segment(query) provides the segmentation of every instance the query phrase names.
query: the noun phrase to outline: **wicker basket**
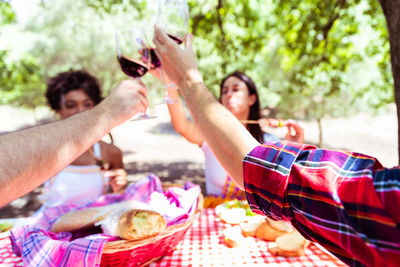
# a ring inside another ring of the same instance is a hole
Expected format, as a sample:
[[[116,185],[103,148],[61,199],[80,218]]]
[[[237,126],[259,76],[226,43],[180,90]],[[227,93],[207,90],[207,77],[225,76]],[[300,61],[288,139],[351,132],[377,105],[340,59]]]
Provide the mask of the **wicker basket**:
[[[196,212],[188,218],[186,222],[168,227],[161,233],[159,235],[141,240],[133,241],[120,240],[106,243],[102,254],[101,263],[101,267],[132,266],[145,266],[157,260],[163,256],[171,253],[179,242],[183,239],[187,231],[192,225],[193,221],[199,217],[203,207],[203,196],[200,194],[198,201]]]

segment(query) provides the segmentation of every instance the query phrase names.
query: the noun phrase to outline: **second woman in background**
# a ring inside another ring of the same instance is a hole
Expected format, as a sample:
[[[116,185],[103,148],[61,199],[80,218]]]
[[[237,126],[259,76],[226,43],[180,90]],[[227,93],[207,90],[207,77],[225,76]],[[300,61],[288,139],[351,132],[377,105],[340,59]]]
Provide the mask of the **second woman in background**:
[[[245,200],[244,192],[235,186],[233,182],[216,158],[206,141],[202,133],[191,121],[187,119],[183,105],[180,100],[178,91],[170,88],[168,94],[174,100],[168,106],[172,124],[175,130],[190,142],[199,146],[205,154],[205,170],[206,188],[208,196],[205,201],[205,207],[212,207],[220,203],[230,199],[234,199]],[[278,141],[282,139],[270,134],[262,131],[259,123],[248,123],[249,121],[254,122],[259,122],[261,117],[260,112],[260,104],[257,89],[254,83],[248,76],[241,72],[236,71],[230,74],[223,79],[220,86],[220,95],[219,100],[223,106],[229,110],[237,119],[241,121],[251,134],[261,143]],[[290,120],[285,122],[288,129],[288,133],[284,139],[295,142],[304,142],[303,128],[295,122]],[[270,123],[271,126],[282,126],[275,120]]]

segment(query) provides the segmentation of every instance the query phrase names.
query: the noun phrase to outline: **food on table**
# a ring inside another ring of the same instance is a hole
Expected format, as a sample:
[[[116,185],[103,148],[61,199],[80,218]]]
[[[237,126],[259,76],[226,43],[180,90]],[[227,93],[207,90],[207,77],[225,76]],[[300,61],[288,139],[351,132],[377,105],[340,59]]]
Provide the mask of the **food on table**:
[[[305,253],[304,249],[309,245],[310,241],[306,240],[298,231],[293,231],[283,235],[277,238],[275,242],[271,242],[268,246],[269,250],[273,255],[278,256],[290,257],[295,256],[303,256]]]
[[[256,231],[255,236],[262,239],[269,241],[274,241],[280,236],[292,231],[293,229],[289,222],[281,221],[275,221],[265,217],[265,221],[260,225]]]
[[[217,206],[216,209],[216,213],[218,218],[219,218],[224,222],[230,224],[239,224],[247,220],[247,218],[255,215],[251,210],[246,201],[233,200],[228,202],[227,202]]]
[[[244,209],[240,208],[230,208],[232,209],[227,209],[222,212],[219,216],[220,219],[224,222],[230,224],[239,224],[244,221],[245,221],[246,217],[246,213]]]
[[[256,231],[255,236],[262,239],[269,241],[275,241],[278,237],[283,235],[288,232],[280,231],[272,227],[271,226],[268,222],[269,221],[264,221]]]
[[[5,232],[9,230],[14,226],[7,222],[3,222],[1,223],[0,224],[0,232]]]
[[[226,199],[218,196],[214,196],[210,195],[208,197],[207,195],[204,199],[203,207],[206,208],[216,208],[217,206],[226,202]]]
[[[247,221],[242,222],[240,225],[242,232],[243,236],[255,236],[257,230],[263,223],[265,219],[263,216],[262,216],[256,215],[258,216],[253,216],[248,218]]]
[[[166,227],[166,223],[164,217],[158,213],[154,211],[148,210],[130,210],[120,213],[122,212],[117,211],[112,214],[103,220],[101,223],[102,228],[104,233],[109,235],[116,236],[128,240],[138,240],[154,236],[158,234],[163,231]]]
[[[267,217],[265,217],[271,227],[279,231],[287,232],[291,232],[293,229],[293,228],[290,222],[281,220],[273,220]]]
[[[63,232],[72,231],[89,227],[93,226],[96,223],[104,219],[109,215],[116,210],[141,209],[148,209],[147,204],[137,201],[124,201],[100,207],[92,207],[79,210],[73,211],[66,213],[59,218],[52,226],[51,231],[56,233]]]
[[[104,233],[114,236],[129,240],[134,240],[143,239],[157,234],[166,228],[166,224],[164,218],[158,213],[150,209],[150,207],[145,203],[137,201],[124,201],[100,207],[93,207],[69,212],[60,217],[52,226],[51,231],[57,233],[77,230],[87,228],[96,225],[101,225]]]
[[[290,222],[280,220],[280,221],[273,220],[264,216],[258,215],[253,213],[245,201],[234,200],[220,205],[216,207],[216,215],[224,222],[232,225],[239,224],[240,228],[236,226],[225,229],[223,233],[224,242],[229,247],[234,248],[246,243],[246,237],[256,237],[270,242],[268,244],[268,248],[273,255],[287,257],[304,255],[304,250],[310,242],[305,239],[300,233],[293,228]]]
[[[223,235],[224,241],[228,247],[233,248],[238,247],[242,245],[242,246],[246,243],[244,238],[241,233],[241,229],[238,227],[229,227],[231,228],[227,228],[223,231]]]

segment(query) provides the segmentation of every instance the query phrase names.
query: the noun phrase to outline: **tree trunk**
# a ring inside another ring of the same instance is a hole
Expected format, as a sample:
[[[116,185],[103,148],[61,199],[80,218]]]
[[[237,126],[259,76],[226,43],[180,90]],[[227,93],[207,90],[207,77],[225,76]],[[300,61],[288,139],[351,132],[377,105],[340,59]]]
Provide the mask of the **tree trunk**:
[[[322,118],[318,118],[317,120],[319,132],[319,141],[317,145],[319,147],[321,147],[323,144],[323,135],[322,122]]]
[[[400,164],[400,0],[379,0],[384,13],[386,19],[388,30],[389,36],[390,50],[392,69],[394,80],[394,92],[396,105],[397,109],[398,129],[398,159]]]

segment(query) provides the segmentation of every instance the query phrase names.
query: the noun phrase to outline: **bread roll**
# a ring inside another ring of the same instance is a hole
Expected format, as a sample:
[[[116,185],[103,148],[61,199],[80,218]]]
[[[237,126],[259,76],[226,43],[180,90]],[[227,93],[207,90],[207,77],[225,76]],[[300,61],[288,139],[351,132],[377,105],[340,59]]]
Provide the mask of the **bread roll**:
[[[242,232],[243,236],[256,236],[256,231],[265,220],[265,217],[256,215],[258,216],[249,216],[248,221],[244,222],[243,221],[240,225]]]
[[[287,251],[280,249],[276,243],[274,242],[272,242],[268,244],[268,248],[272,255],[273,254],[275,256],[287,257],[291,257],[304,256],[305,254],[304,248],[300,248],[295,251]]]
[[[298,231],[294,231],[281,236],[276,239],[276,243],[279,248],[286,251],[296,251],[301,248],[304,248],[309,243]]]
[[[276,230],[278,229],[273,228],[269,225],[268,221],[264,221],[257,229],[255,235],[256,237],[269,241],[274,241],[280,236],[285,234],[287,232]]]
[[[276,230],[284,232],[290,232],[294,229],[293,228],[290,222],[281,220],[278,221],[270,219],[271,218],[266,217],[266,219],[271,227],[275,229]]]
[[[275,242],[268,245],[269,250],[273,255],[280,256],[288,257],[297,256],[301,256],[305,255],[305,248],[311,243],[303,237],[298,231],[293,231],[283,235],[277,238]]]
[[[66,213],[59,218],[57,220],[53,225],[50,231],[55,233],[62,232],[67,232],[85,228],[93,226],[96,223],[104,219],[108,216],[113,212],[117,210],[140,209],[149,209],[148,205],[145,203],[137,201],[124,201],[100,207],[92,207],[79,210],[73,211]]]
[[[244,209],[240,208],[224,208],[221,213],[217,214],[220,219],[224,222],[226,223],[236,225],[234,224],[239,224],[244,221],[246,220],[246,212]]]
[[[163,231],[166,227],[166,223],[164,218],[158,213],[154,211],[148,210],[130,210],[123,213],[117,218],[118,222],[118,226],[115,230],[117,231],[113,233],[105,229],[110,229],[106,226],[107,222],[107,218],[103,221],[102,226],[103,232],[128,240],[138,240],[154,236],[158,234]],[[110,217],[115,216],[111,215]]]
[[[228,247],[233,248],[239,247],[240,246],[246,243],[244,238],[239,227],[232,227],[224,230],[223,233],[224,241]]]

